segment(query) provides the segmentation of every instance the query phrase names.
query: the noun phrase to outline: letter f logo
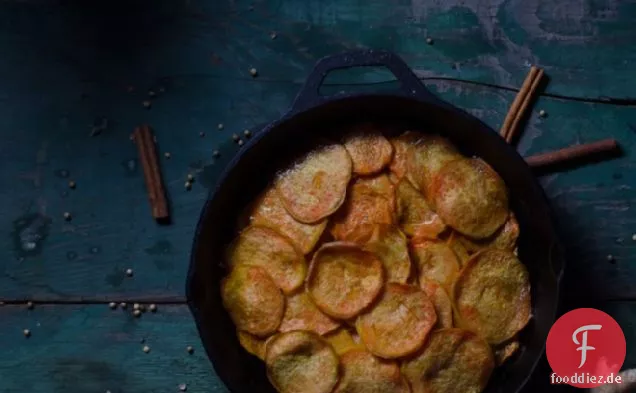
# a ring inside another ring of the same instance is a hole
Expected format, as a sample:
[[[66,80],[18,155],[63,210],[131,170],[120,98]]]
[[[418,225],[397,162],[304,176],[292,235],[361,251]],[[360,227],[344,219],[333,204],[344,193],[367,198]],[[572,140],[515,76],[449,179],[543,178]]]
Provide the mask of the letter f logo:
[[[588,331],[591,330],[601,330],[602,326],[600,325],[586,325],[582,326],[575,330],[572,336],[572,339],[574,343],[581,346],[577,348],[577,351],[581,351],[581,362],[578,368],[581,368],[585,364],[586,360],[586,354],[588,350],[595,350],[595,348],[587,345]],[[582,332],[582,343],[577,339],[577,335]]]

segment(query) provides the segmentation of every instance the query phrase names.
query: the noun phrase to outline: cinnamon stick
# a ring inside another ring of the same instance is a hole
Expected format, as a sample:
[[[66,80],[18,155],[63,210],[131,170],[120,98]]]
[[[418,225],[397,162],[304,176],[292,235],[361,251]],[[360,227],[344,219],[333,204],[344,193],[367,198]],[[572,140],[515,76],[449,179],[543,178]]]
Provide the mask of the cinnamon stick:
[[[532,66],[513,102],[507,114],[503,124],[500,131],[500,135],[505,139],[515,118],[525,98],[528,94],[538,71],[538,67]]]
[[[577,159],[588,157],[601,153],[605,153],[617,151],[619,147],[617,141],[613,139],[607,139],[599,141],[585,144],[577,145],[554,151],[535,155],[525,158],[525,160],[530,167],[535,168],[564,163]]]
[[[133,135],[137,146],[142,167],[152,214],[156,220],[164,220],[169,218],[169,210],[161,173],[153,134],[151,128],[145,124],[136,128]]]
[[[506,141],[509,143],[511,143],[521,129],[520,124],[528,109],[531,103],[535,96],[538,87],[540,83],[544,73],[543,69],[539,69],[535,75],[528,92],[525,96],[505,137]]]

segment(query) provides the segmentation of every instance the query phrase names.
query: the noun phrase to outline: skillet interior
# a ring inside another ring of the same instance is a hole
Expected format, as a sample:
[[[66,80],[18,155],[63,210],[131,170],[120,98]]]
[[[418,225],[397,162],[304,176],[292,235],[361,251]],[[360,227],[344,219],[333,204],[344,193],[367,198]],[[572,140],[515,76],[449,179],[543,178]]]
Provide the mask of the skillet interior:
[[[436,131],[447,137],[467,155],[476,155],[488,162],[502,177],[510,190],[511,205],[520,224],[519,257],[528,268],[532,287],[533,318],[521,336],[521,351],[514,359],[496,371],[485,392],[492,393],[517,392],[523,387],[543,353],[546,338],[557,312],[559,282],[563,267],[563,257],[557,239],[548,205],[542,190],[522,158],[491,129],[465,112],[443,105],[390,95],[364,95],[333,100],[298,114],[287,116],[257,133],[227,167],[206,203],[196,232],[187,286],[188,301],[195,318],[203,343],[218,375],[233,393],[276,393],[266,378],[264,364],[241,348],[235,333],[235,328],[222,305],[220,294],[220,280],[226,273],[222,265],[225,248],[235,235],[237,218],[246,205],[262,191],[278,170],[284,167],[296,156],[312,148],[315,138],[338,138],[343,127],[357,122],[372,121],[386,125],[398,133],[409,128],[426,132]]]

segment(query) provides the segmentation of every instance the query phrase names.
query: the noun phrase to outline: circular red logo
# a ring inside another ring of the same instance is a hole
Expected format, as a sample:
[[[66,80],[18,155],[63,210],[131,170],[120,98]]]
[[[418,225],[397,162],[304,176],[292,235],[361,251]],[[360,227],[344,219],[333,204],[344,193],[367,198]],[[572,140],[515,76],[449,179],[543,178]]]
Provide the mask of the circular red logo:
[[[609,315],[599,310],[590,308],[580,308],[566,313],[557,320],[549,332],[546,344],[546,352],[548,361],[552,369],[551,383],[568,384],[575,387],[584,388],[590,388],[600,386],[607,383],[621,383],[615,379],[624,362],[626,354],[626,343],[623,331],[617,322]]]

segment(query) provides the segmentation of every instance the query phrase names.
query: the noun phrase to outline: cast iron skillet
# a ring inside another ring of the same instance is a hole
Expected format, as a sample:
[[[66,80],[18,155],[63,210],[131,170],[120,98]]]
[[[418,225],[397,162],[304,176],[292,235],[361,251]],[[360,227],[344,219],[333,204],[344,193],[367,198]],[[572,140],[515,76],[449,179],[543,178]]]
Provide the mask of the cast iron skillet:
[[[496,132],[474,117],[442,101],[427,90],[403,61],[395,55],[387,51],[367,50],[334,55],[320,60],[302,88],[288,113],[256,133],[226,167],[204,206],[196,231],[187,283],[187,298],[205,348],[218,375],[232,393],[275,393],[274,389],[267,380],[263,363],[241,348],[232,323],[222,304],[220,293],[220,280],[226,273],[222,264],[225,248],[235,235],[237,219],[243,209],[266,187],[277,171],[284,167],[295,157],[311,148],[317,138],[338,138],[341,129],[353,123],[372,121],[385,125],[397,133],[407,129],[437,132],[451,140],[466,154],[479,156],[491,165],[505,181],[510,191],[512,207],[520,223],[519,256],[528,268],[532,287],[533,319],[521,335],[521,351],[514,359],[495,372],[485,393],[509,393],[521,391],[543,353],[548,332],[556,317],[560,281],[563,273],[564,261],[545,195],[526,163]],[[328,98],[320,95],[318,90],[327,74],[332,70],[363,66],[384,66],[393,73],[401,85],[397,92],[378,94],[352,94],[342,92]]]

